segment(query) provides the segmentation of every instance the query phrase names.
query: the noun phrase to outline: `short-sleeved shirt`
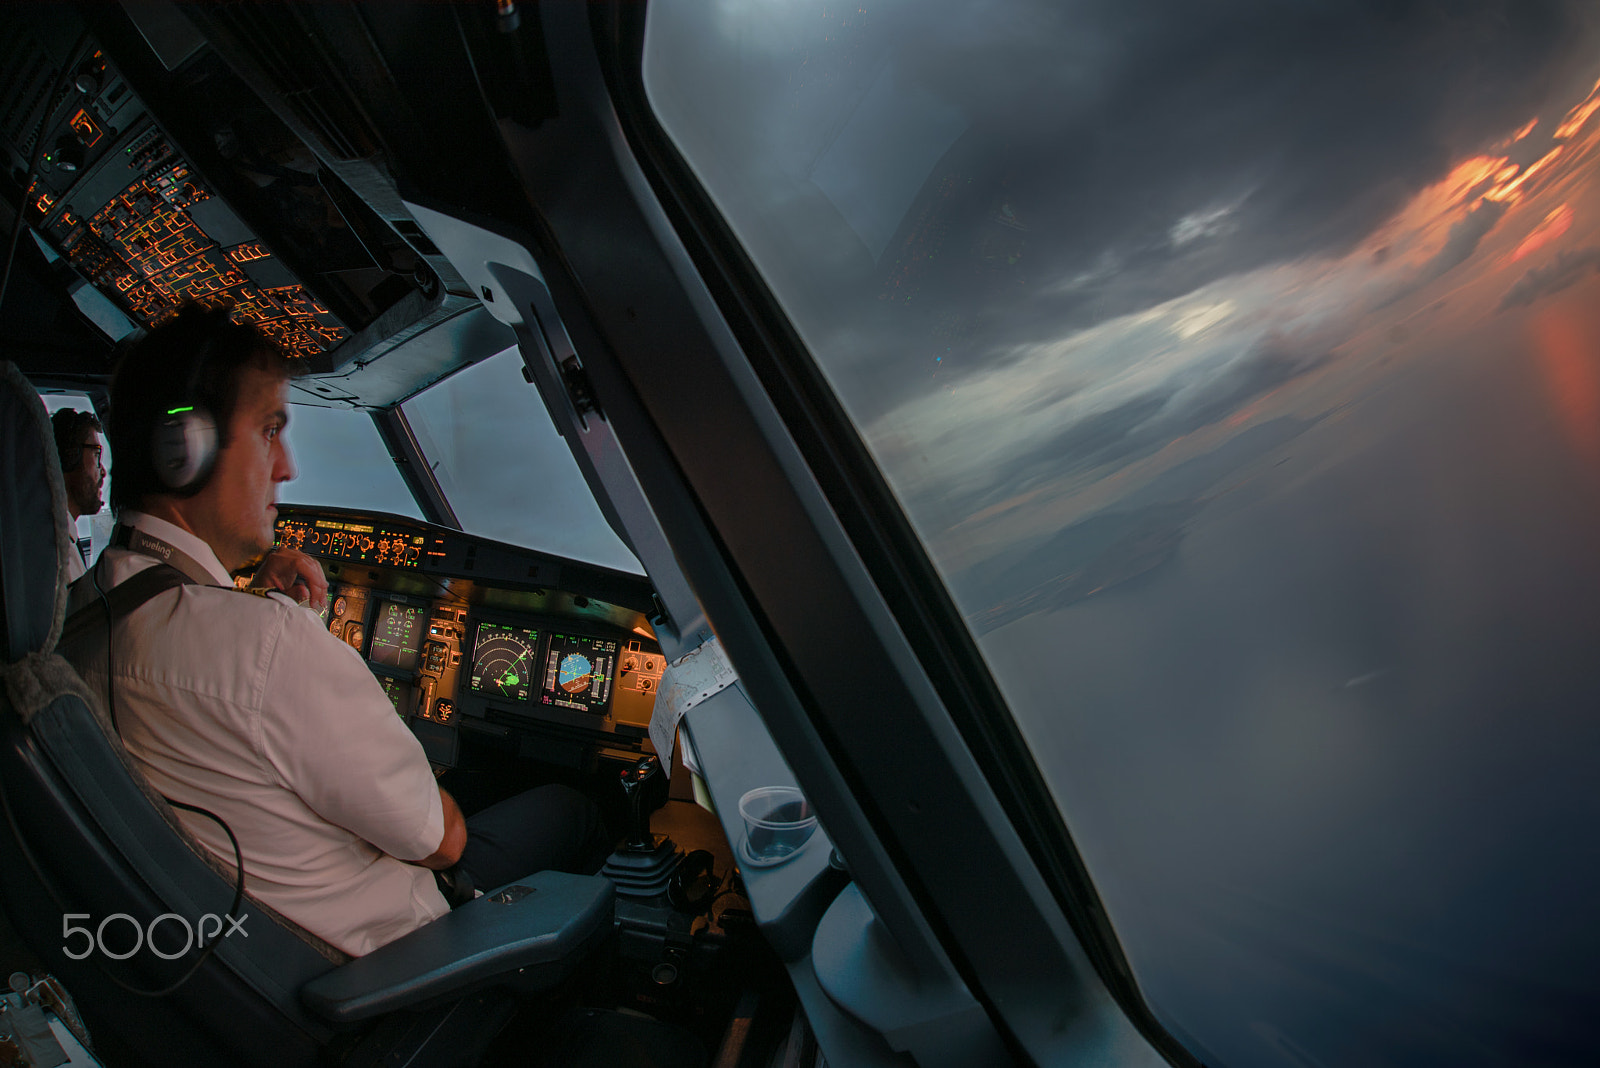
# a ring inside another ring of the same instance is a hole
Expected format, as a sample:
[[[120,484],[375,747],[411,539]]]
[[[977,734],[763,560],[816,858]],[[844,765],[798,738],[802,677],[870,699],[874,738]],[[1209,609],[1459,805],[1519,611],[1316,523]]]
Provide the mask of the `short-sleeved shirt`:
[[[77,539],[77,532],[76,522],[68,512],[65,519],[72,542],[71,551],[68,555],[66,562],[66,582],[71,583],[83,575],[86,569],[82,554]]]
[[[228,823],[241,844],[248,893],[349,954],[364,954],[448,912],[430,870],[406,863],[436,852],[445,832],[440,794],[423,751],[355,650],[328,633],[316,615],[279,595],[265,597],[239,592],[206,543],[163,519],[125,510],[120,520],[187,553],[210,574],[218,586],[186,585],[157,595],[120,622],[114,631],[115,719],[125,747],[163,796],[209,809]],[[113,547],[104,550],[100,583],[108,589],[156,562],[146,555]],[[202,816],[179,810],[179,816],[195,837],[231,865],[234,851],[221,828]],[[87,682],[104,693],[102,653],[79,666]],[[95,595],[86,580],[73,586],[73,607]]]

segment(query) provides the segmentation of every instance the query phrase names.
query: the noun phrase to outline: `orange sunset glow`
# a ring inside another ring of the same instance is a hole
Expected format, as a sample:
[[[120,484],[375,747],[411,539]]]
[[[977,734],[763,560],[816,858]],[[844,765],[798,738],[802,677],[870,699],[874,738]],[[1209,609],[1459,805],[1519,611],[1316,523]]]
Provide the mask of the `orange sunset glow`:
[[[1532,351],[1544,386],[1564,436],[1573,452],[1592,470],[1600,471],[1600,369],[1594,356],[1600,349],[1600,336],[1596,336],[1593,322],[1587,322],[1560,306],[1552,306],[1534,317],[1529,326],[1533,341]]]
[[[1562,124],[1555,131],[1552,137],[1562,140],[1569,138],[1579,130],[1584,124],[1600,107],[1600,81],[1597,81],[1584,101],[1570,110]]]
[[[1511,256],[1511,262],[1518,261],[1564,235],[1571,227],[1575,215],[1569,204],[1564,204],[1551,211],[1539,225],[1524,239]]]

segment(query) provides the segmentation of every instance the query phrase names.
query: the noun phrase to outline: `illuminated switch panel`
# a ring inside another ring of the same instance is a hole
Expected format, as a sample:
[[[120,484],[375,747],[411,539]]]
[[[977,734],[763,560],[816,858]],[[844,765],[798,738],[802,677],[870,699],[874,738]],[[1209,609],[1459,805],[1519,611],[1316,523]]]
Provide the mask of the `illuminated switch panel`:
[[[150,327],[170,317],[189,300],[210,307],[230,304],[236,321],[252,323],[289,356],[306,357],[334,348],[351,333],[311,295],[259,240],[238,241],[238,220],[158,131],[150,129],[113,154],[120,181],[108,169],[100,172],[118,182],[86,204],[73,202],[53,216],[58,198],[42,191],[32,201],[43,227],[72,266],[141,324]],[[80,137],[97,137],[98,126],[87,115],[73,128]]]

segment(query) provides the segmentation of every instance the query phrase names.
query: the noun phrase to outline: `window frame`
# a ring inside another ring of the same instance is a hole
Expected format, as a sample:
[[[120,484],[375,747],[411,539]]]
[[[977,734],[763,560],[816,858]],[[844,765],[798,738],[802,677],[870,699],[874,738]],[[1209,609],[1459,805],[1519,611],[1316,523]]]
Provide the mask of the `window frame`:
[[[400,402],[387,408],[373,411],[371,415],[380,437],[401,477],[428,522],[458,530],[462,527],[429,464],[402,410]]]

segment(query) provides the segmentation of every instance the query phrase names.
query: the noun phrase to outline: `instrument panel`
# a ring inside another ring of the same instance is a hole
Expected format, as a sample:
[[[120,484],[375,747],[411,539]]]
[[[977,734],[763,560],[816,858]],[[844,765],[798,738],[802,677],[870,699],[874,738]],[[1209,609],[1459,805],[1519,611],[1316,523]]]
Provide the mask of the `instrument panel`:
[[[554,763],[586,761],[599,751],[644,752],[650,717],[665,662],[639,605],[648,604],[648,584],[643,580],[397,517],[283,506],[277,525],[277,543],[322,558],[330,580],[329,596],[319,613],[331,635],[355,649],[436,765],[454,765],[464,736],[476,735]]]
[[[529,731],[556,729],[567,735],[589,731],[595,743],[610,747],[637,745],[647,729],[664,660],[654,642],[637,635],[602,633],[598,626],[576,629],[564,621],[521,619],[450,600],[427,601],[335,582],[322,613],[331,635],[359,651],[397,711],[414,729],[434,762],[452,765],[457,748],[456,727],[505,737],[519,728]]]
[[[373,663],[408,671],[416,670],[425,618],[423,608],[386,599],[380,604],[373,626],[369,657]]]

